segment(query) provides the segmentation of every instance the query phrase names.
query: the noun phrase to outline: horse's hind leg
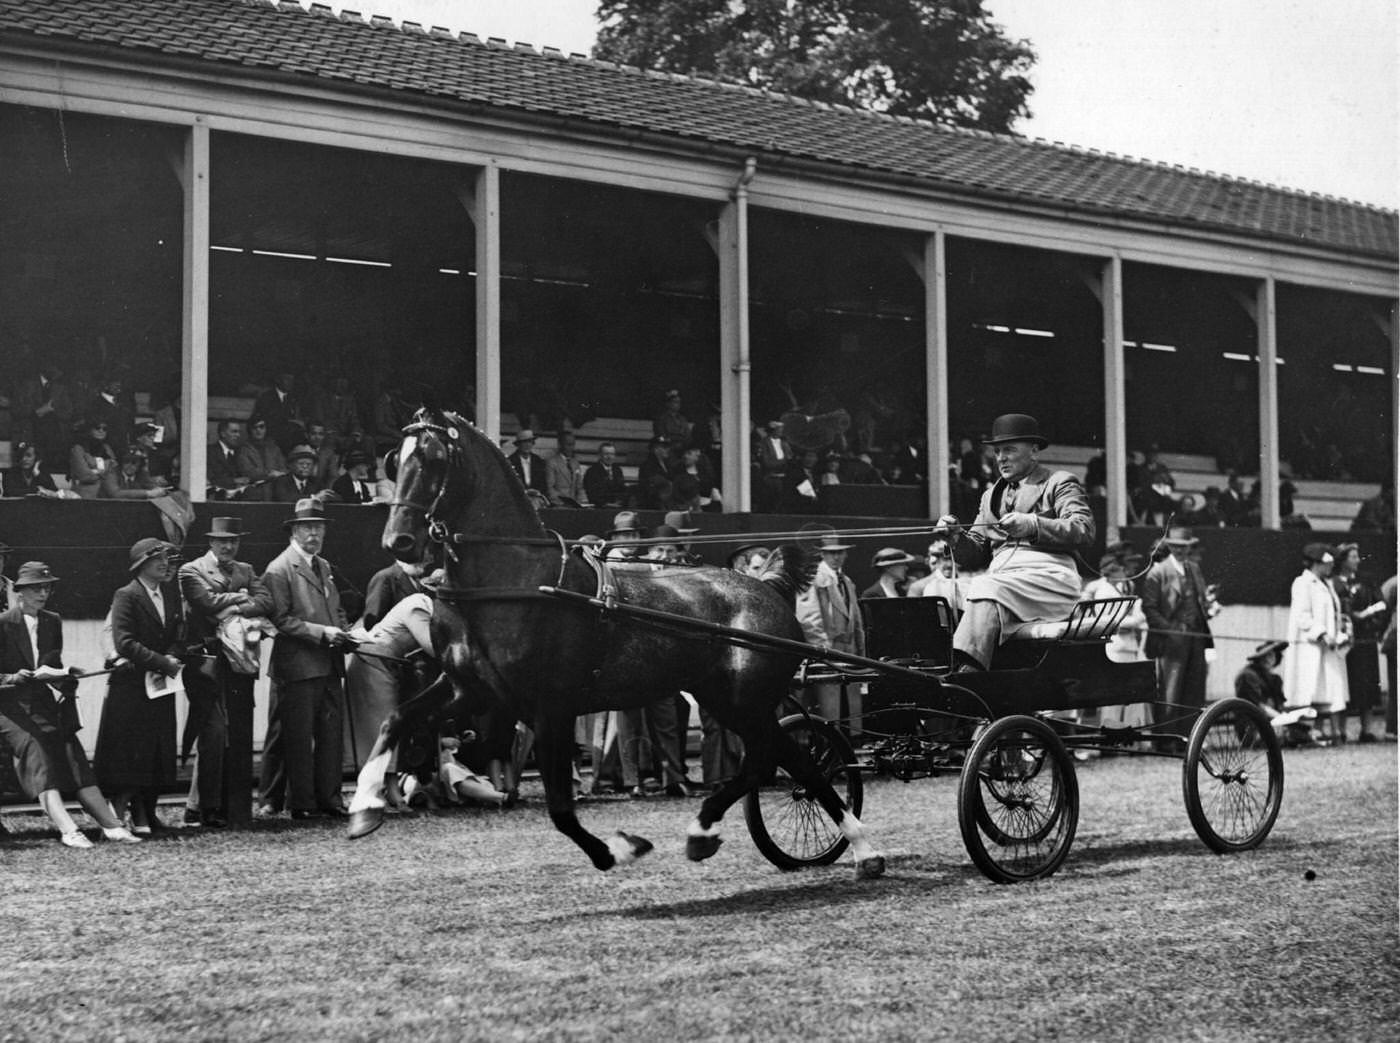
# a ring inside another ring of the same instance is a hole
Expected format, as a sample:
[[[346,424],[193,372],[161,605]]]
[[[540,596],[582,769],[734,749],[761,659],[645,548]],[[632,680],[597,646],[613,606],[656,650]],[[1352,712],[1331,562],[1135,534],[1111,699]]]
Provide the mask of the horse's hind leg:
[[[421,693],[390,714],[381,725],[373,747],[357,778],[357,786],[348,809],[351,815],[348,833],[350,839],[357,839],[375,831],[382,824],[385,801],[382,795],[391,753],[403,735],[422,721],[433,718],[454,695],[454,689],[448,677],[443,675]]]
[[[629,864],[652,850],[653,845],[643,838],[619,831],[605,842],[586,830],[577,818],[573,785],[573,746],[574,720],[572,716],[542,713],[536,723],[535,742],[536,760],[544,787],[550,818],[556,828],[575,842],[589,857],[595,867],[605,871],[617,865]]]
[[[762,784],[773,769],[772,741],[765,723],[757,722],[741,724],[720,710],[726,720],[716,715],[723,726],[736,732],[741,738],[744,750],[738,774],[729,779],[703,800],[696,817],[687,830],[686,854],[691,861],[701,861],[715,854],[721,843],[719,823],[729,808],[752,789]]]

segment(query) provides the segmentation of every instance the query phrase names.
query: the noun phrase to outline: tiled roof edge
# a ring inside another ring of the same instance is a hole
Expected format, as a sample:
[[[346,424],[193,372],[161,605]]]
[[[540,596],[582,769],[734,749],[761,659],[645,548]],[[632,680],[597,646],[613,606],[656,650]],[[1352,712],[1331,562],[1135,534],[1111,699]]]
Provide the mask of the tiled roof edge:
[[[925,118],[895,115],[769,90],[727,78],[641,68],[576,53],[565,54],[561,49],[494,37],[483,42],[476,34],[461,30],[454,36],[461,43],[587,65],[624,74],[745,92],[753,96],[904,125],[923,126],[935,131],[1075,154],[1097,156],[1117,162],[1166,171],[1189,174],[1223,183],[1243,185],[1305,198],[1351,206],[1386,215],[1400,214],[1397,210],[1377,204],[1266,181],[1135,156],[1014,133],[1001,133],[943,123]],[[380,28],[394,28],[407,35],[455,38],[450,30],[434,26],[429,34],[418,23],[406,22],[399,26],[390,18],[374,15],[362,20],[355,11],[341,11],[342,21],[353,19]],[[331,10],[327,5],[316,1],[309,10],[293,0],[243,0],[247,3],[267,5],[281,11],[295,10],[308,15]]]

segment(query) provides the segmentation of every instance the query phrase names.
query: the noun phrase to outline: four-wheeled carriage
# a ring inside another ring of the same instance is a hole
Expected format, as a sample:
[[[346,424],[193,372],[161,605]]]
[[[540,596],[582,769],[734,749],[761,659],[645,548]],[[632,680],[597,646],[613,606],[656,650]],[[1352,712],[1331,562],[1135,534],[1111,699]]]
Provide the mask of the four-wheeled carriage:
[[[860,797],[860,772],[887,773],[906,781],[943,772],[960,771],[958,802],[960,832],[975,865],[998,883],[1034,879],[1052,874],[1067,857],[1077,828],[1079,800],[1074,751],[1093,749],[1183,759],[1183,795],[1189,819],[1203,841],[1216,852],[1244,851],[1260,844],[1272,828],[1282,800],[1283,768],[1279,743],[1266,717],[1254,705],[1232,697],[1204,709],[1165,706],[1159,699],[1152,661],[1114,662],[1104,647],[1132,606],[1131,597],[1084,602],[1065,620],[1004,645],[989,671],[949,673],[951,617],[941,599],[868,601],[873,649],[888,657],[880,662],[851,656],[830,657],[798,678],[798,685],[818,681],[865,686],[865,709],[859,721],[827,722],[803,713],[786,718],[783,726],[806,737],[820,752],[829,775]],[[777,864],[791,867],[828,862],[841,854],[840,834],[821,829],[811,801],[799,788],[778,777],[748,797],[749,828],[761,850]],[[1132,728],[1079,723],[1081,713],[1135,702],[1152,704],[1165,724],[1188,713],[1197,717],[1187,738],[1157,726]],[[860,746],[853,750],[845,732],[856,729]]]

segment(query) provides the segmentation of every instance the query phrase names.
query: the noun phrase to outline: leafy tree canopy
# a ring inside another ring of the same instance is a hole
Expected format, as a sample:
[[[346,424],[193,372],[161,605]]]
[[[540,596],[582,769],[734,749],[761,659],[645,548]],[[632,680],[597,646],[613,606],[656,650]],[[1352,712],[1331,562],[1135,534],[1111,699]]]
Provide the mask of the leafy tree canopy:
[[[897,115],[922,118],[965,127],[1004,132],[1029,114],[1027,99],[1033,89],[1027,77],[1036,57],[1028,41],[1008,39],[980,0],[601,0],[597,13],[601,26],[593,56],[637,67],[724,78],[775,91]]]

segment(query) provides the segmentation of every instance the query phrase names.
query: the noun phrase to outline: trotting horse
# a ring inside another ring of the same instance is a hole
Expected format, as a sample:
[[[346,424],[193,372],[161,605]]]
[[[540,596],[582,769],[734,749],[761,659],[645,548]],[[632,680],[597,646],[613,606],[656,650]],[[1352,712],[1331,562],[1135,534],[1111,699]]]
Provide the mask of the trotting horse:
[[[576,815],[571,769],[575,717],[579,714],[644,706],[663,693],[686,690],[723,725],[741,737],[745,750],[740,773],[706,797],[687,831],[687,856],[696,861],[712,856],[720,845],[719,820],[733,804],[780,765],[811,792],[850,841],[859,877],[879,876],[885,863],[813,761],[779,726],[776,711],[799,661],[793,652],[739,647],[681,627],[653,626],[590,606],[550,598],[540,586],[599,596],[600,575],[545,528],[500,449],[456,414],[423,409],[407,428],[396,457],[396,493],[383,534],[383,546],[411,568],[442,558],[447,576],[435,604],[430,633],[445,676],[388,718],[361,774],[351,806],[350,837],[366,836],[383,822],[382,793],[390,752],[402,736],[452,714],[459,705],[479,711],[493,704],[534,725],[537,760],[554,826],[577,843],[600,871],[634,861],[653,847],[645,839],[621,832],[605,841],[585,830]],[[721,568],[632,565],[612,569],[619,602],[795,641],[802,639],[791,604],[774,586]],[[790,592],[805,581],[801,564],[790,564],[786,577]]]

